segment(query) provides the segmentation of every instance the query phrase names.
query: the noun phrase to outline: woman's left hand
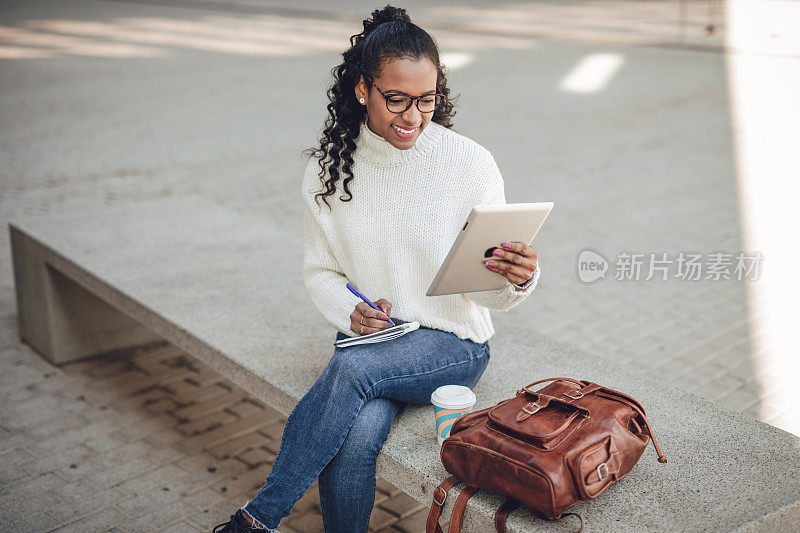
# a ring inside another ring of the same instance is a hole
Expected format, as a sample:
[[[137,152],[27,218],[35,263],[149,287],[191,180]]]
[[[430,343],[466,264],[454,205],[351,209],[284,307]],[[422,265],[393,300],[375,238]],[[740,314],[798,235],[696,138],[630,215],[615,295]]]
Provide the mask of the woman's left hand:
[[[504,276],[511,282],[517,284],[523,284],[532,278],[534,272],[538,265],[538,253],[535,248],[522,242],[514,241],[510,241],[505,243],[501,243],[501,247],[494,250],[494,256],[491,258],[485,258],[484,262],[487,268]]]

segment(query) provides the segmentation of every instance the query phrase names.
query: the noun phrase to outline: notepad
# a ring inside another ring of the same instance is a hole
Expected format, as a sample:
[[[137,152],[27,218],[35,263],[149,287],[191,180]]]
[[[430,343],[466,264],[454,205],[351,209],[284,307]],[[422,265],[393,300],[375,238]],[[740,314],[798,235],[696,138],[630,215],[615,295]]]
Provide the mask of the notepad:
[[[352,337],[335,341],[333,346],[340,347],[345,347],[362,344],[386,342],[404,335],[419,328],[420,324],[416,321],[399,323],[399,319],[393,319],[398,325],[367,335]]]

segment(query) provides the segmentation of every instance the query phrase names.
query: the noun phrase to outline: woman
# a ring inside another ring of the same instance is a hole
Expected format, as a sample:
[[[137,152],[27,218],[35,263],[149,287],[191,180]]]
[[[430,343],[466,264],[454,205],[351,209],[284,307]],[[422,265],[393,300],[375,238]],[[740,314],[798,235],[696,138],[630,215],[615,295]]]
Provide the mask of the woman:
[[[503,289],[473,293],[430,297],[424,294],[474,204],[505,204],[503,181],[492,155],[483,147],[450,129],[453,109],[435,41],[423,30],[412,23],[404,10],[387,6],[363,22],[364,31],[352,37],[343,63],[333,70],[335,82],[328,92],[330,103],[320,148],[312,151],[301,189],[305,202],[305,241],[304,280],[312,301],[337,332],[337,339],[373,333],[389,327],[388,317],[419,321],[422,328],[391,341],[336,349],[325,370],[288,417],[277,457],[266,482],[255,497],[216,529],[222,532],[273,531],[318,477],[325,532],[366,532],[375,498],[375,460],[389,432],[395,413],[406,403],[429,404],[431,393],[442,384],[476,385],[490,358],[488,340],[494,332],[488,309],[507,310],[521,302],[534,289],[538,276],[537,252],[524,242],[505,243],[486,267],[509,280]],[[369,297],[384,296],[375,302],[384,312],[374,310],[347,290],[348,281]],[[326,198],[339,190],[345,192],[332,207]]]

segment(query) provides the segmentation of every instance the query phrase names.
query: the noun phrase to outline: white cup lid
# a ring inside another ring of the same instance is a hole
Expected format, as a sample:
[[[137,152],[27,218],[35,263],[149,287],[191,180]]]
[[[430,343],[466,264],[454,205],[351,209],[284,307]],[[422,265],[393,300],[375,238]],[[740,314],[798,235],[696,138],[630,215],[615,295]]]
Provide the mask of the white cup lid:
[[[452,408],[468,407],[476,402],[476,397],[469,387],[457,385],[445,385],[436,389],[431,396],[431,403],[439,407]]]

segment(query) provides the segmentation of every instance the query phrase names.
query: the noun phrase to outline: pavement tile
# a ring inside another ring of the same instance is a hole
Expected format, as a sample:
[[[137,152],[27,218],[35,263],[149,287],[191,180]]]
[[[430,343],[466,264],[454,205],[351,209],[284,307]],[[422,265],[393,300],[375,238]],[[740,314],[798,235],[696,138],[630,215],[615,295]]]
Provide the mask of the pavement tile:
[[[246,394],[238,392],[233,394],[227,389],[214,384],[204,390],[204,397],[199,401],[195,396],[193,403],[174,410],[173,413],[179,420],[193,420],[197,418],[225,408],[237,402],[246,397]]]
[[[131,437],[131,441],[136,437],[140,438],[145,434],[147,435],[144,440],[145,440],[157,448],[170,447],[184,441],[186,437],[179,432],[163,429],[158,431],[147,434],[143,432],[139,432],[135,433],[135,437]],[[177,448],[176,451],[187,454],[195,451],[194,449],[186,450]]]
[[[35,475],[11,485],[4,484],[0,490],[0,501],[3,501],[2,506],[12,505],[32,495],[43,492],[65,485],[65,481],[61,478],[50,472],[42,474]]]
[[[204,489],[215,483],[219,483],[225,474],[223,473],[219,475],[215,472],[210,472],[206,470],[188,472],[184,475],[172,481],[165,485],[157,487],[163,489],[165,486],[169,491],[173,491],[183,495],[187,495]]]
[[[30,516],[37,515],[54,507],[61,503],[58,497],[51,493],[46,492],[32,495],[15,502],[4,501],[1,505],[0,510],[0,515],[4,524],[20,521]]]
[[[10,442],[17,436],[26,447],[31,444],[55,435],[60,434],[85,425],[88,421],[85,417],[78,415],[68,415],[47,423],[28,429],[21,433],[16,433],[11,435],[0,443],[1,448],[5,442]]]
[[[135,441],[94,456],[91,460],[91,462],[101,468],[106,468],[124,461],[140,457],[147,454],[150,458],[150,453],[156,450],[154,446],[144,441]]]
[[[208,414],[177,425],[176,429],[185,435],[197,435],[218,428],[240,418],[224,411],[216,411]]]
[[[657,375],[661,379],[665,381],[672,381],[685,372],[686,368],[684,363],[679,360],[667,360],[665,363],[655,368],[650,370],[650,374]]]
[[[30,462],[25,465],[26,469],[33,474],[40,474],[53,471],[64,466],[85,464],[84,463],[95,455],[95,452],[91,450],[82,444],[77,444],[70,448],[58,450],[51,455],[45,456]]]
[[[63,415],[59,411],[60,403],[53,396],[45,395],[40,395],[23,401],[10,403],[3,407],[3,419],[16,423],[19,419],[28,421],[20,427],[28,427],[36,425],[44,421],[50,421],[50,419],[40,420],[39,415],[54,415],[53,419]],[[4,421],[4,426],[8,423]]]
[[[102,532],[109,531],[110,527],[124,519],[124,515],[119,511],[112,507],[108,507],[85,517],[61,528],[57,529],[58,533],[75,533]]]
[[[263,448],[255,448],[241,454],[236,458],[246,463],[252,467],[260,465],[272,464],[277,456],[273,453]]]
[[[169,464],[144,473],[131,478],[116,485],[119,489],[124,491],[129,494],[139,494],[158,485],[163,485],[185,474],[184,470],[174,465]]]
[[[34,459],[36,456],[30,452],[24,449],[16,449],[14,450],[7,451],[0,456],[0,469],[3,469],[14,466],[18,466]]]
[[[62,485],[52,489],[50,492],[56,495],[60,500],[65,501],[81,498],[97,490],[97,488],[85,480],[77,480]]]
[[[404,533],[418,533],[426,530],[427,517],[429,510],[425,510],[413,513],[401,519],[397,522],[393,524],[393,527]],[[447,528],[444,529],[446,532]]]
[[[220,495],[229,499],[235,496],[241,496],[245,499],[252,498],[264,484],[269,471],[258,469],[253,469],[220,480],[220,479],[215,480],[211,487],[214,490]]]
[[[752,382],[755,378],[755,371],[753,363],[748,359],[743,359],[733,366],[727,369],[727,373],[736,378],[746,382]]]
[[[3,522],[0,526],[0,532],[5,533],[40,532],[50,531],[60,525],[56,520],[44,513],[29,517],[14,523],[7,523],[4,516],[0,516]]]
[[[174,448],[167,446],[160,447],[157,447],[152,451],[147,454],[147,458],[152,461],[161,464],[176,462],[186,456],[182,452]],[[145,439],[145,442],[152,444],[151,439]]]
[[[313,509],[321,513],[321,507],[319,499],[319,490],[318,483],[316,480],[296,503],[295,506],[299,513]],[[260,488],[263,484],[265,479],[262,475],[260,482],[255,476],[256,489]]]
[[[159,531],[173,524],[181,521],[191,515],[196,513],[196,509],[183,501],[178,500],[166,504],[136,518],[126,520],[118,524],[120,528],[131,533],[145,533],[153,531]]]
[[[143,403],[142,406],[148,413],[155,414],[161,414],[173,411],[178,406],[173,399],[169,397],[163,397],[161,398],[149,401]]]
[[[370,517],[369,526],[369,531],[377,531],[389,527],[398,521],[398,518],[380,507],[374,507]]]
[[[75,445],[76,444],[82,444],[85,440],[116,431],[119,427],[115,421],[105,421],[93,422],[56,435],[51,435],[50,437],[32,442],[28,448],[38,455],[56,452]]]
[[[227,495],[222,494],[218,491],[210,488],[204,488],[196,492],[189,494],[182,498],[182,500],[199,509],[207,508],[219,503],[227,499]]]
[[[286,517],[282,520],[288,526],[296,530],[311,533],[322,533],[324,530],[322,515],[318,512],[311,510],[305,512],[296,514],[292,513],[290,516]]]
[[[268,409],[266,406],[258,402],[246,399],[229,407],[227,410],[228,411],[236,415],[237,417],[242,418],[261,413]]]
[[[229,486],[233,486],[239,478],[249,471],[247,465],[235,459],[231,459],[219,464],[213,472],[217,475],[211,487],[224,493],[229,490]],[[264,478],[267,476],[264,473]]]
[[[383,478],[376,476],[376,490],[385,494],[389,496],[395,496],[402,493],[402,491]]]
[[[181,498],[181,494],[177,491],[169,490],[169,485],[157,487],[117,503],[115,507],[131,517],[136,517],[149,511],[156,507]]]
[[[58,506],[53,506],[47,509],[48,513],[62,524],[67,524],[80,519],[98,510],[109,506],[120,501],[124,501],[127,497],[124,493],[113,489],[102,489],[79,498],[74,498]]]
[[[126,461],[114,466],[100,470],[90,475],[86,479],[93,485],[99,487],[110,487],[116,484],[121,483],[125,480],[141,473],[156,468],[155,464],[144,458],[138,458],[130,461]]]
[[[257,448],[264,445],[271,440],[259,432],[251,432],[239,437],[225,441],[218,445],[206,449],[206,452],[218,458],[222,459],[241,455],[245,451],[250,449]]]
[[[4,403],[9,404],[14,404],[12,403],[23,401],[40,396],[40,394],[35,390],[31,388],[26,388],[13,390],[9,390],[0,388],[2,392],[2,396]]]
[[[426,508],[414,499],[403,493],[401,493],[385,502],[381,507],[392,514],[401,519],[413,514]]]
[[[195,533],[202,530],[196,527],[191,525],[187,522],[179,522],[168,527],[162,530],[162,533]]]
[[[227,499],[221,502],[216,503],[208,507],[198,507],[199,511],[194,513],[186,519],[188,522],[198,527],[204,531],[210,531],[215,525],[228,521],[230,516],[240,507],[245,505],[246,499],[233,504]]]
[[[89,439],[83,442],[85,445],[100,454],[110,451],[123,445],[122,441],[116,438],[114,434],[106,434]]]
[[[261,412],[242,419],[233,423],[179,442],[177,445],[180,449],[186,452],[192,452],[216,445],[222,442],[261,428],[269,424],[269,421],[264,418]]]

